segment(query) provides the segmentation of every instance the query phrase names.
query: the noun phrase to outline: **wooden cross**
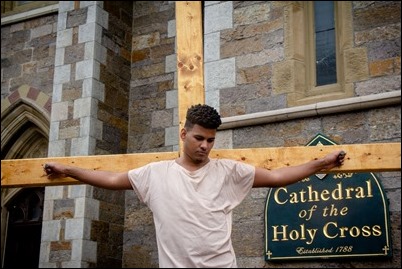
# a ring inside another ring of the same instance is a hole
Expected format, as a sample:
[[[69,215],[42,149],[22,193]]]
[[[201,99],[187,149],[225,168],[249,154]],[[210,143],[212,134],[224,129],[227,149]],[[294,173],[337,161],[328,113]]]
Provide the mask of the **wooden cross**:
[[[300,164],[316,158],[322,157],[336,149],[342,149],[347,152],[345,163],[342,167],[335,168],[330,172],[366,172],[401,171],[401,143],[379,143],[377,144],[342,145],[306,147],[253,148],[245,149],[221,149],[211,150],[210,158],[227,158],[234,159],[254,165],[271,169]],[[95,170],[106,170],[120,172],[139,167],[154,161],[174,159],[180,156],[182,145],[180,140],[179,152],[167,152],[128,154],[84,156],[41,158],[12,160],[1,160],[1,187],[23,187],[46,186],[74,184],[82,184],[81,182],[69,177],[53,180],[48,180],[41,166],[50,160]],[[204,91],[202,23],[201,1],[176,1],[177,53],[178,83],[178,98],[179,128],[184,127],[184,121],[187,110],[192,104],[204,103]]]

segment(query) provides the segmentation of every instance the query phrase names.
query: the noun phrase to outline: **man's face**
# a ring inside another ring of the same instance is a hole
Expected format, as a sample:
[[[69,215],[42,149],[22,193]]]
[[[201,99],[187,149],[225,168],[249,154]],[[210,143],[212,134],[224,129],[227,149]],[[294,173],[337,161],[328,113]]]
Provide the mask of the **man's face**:
[[[195,163],[201,163],[207,160],[211,149],[212,149],[215,141],[216,131],[215,129],[208,129],[196,124],[195,124],[192,129],[187,130],[182,128],[181,134],[181,138],[183,141],[183,146],[184,154],[188,157]]]

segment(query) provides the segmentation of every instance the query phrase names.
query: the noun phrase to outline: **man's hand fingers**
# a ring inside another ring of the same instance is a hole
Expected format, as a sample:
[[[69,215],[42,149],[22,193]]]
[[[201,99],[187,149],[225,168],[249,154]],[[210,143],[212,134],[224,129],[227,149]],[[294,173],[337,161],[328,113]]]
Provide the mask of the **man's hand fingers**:
[[[53,173],[53,171],[49,165],[45,163],[43,166],[43,168],[48,177],[52,175]]]
[[[344,156],[345,158],[346,153],[345,151],[341,151],[338,155],[337,160],[340,165],[342,165],[344,161]]]

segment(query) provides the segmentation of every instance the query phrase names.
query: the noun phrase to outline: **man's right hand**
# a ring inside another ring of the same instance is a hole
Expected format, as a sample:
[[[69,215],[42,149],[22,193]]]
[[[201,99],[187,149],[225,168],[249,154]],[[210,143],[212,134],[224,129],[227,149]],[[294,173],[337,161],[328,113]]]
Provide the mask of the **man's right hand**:
[[[43,166],[43,168],[46,174],[49,179],[52,179],[64,177],[68,176],[64,173],[64,168],[65,166],[61,164],[52,162],[53,163],[45,163]]]

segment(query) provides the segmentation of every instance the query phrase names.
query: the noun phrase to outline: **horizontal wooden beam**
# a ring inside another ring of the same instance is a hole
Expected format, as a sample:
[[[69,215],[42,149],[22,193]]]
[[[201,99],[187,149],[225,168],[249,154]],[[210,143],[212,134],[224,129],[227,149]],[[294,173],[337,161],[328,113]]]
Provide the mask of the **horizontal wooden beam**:
[[[69,165],[96,170],[103,170],[119,172],[125,171],[142,166],[148,163],[156,161],[174,159],[178,157],[178,152],[162,152],[160,153],[149,153],[127,154],[105,155],[83,156],[61,157],[4,160],[1,161],[1,187],[27,187],[48,186],[65,185],[82,184],[81,182],[69,177],[55,179],[53,180],[48,179],[43,169],[43,165],[47,162],[58,162]]]
[[[272,169],[288,166],[298,165],[316,158],[322,157],[331,152],[338,149],[342,149],[347,153],[344,165],[338,168],[334,168],[331,172],[368,172],[401,171],[401,143],[380,143],[378,144],[334,145],[267,148],[229,149],[216,149],[211,151],[210,158],[225,158],[237,160],[257,166]],[[161,152],[157,153],[146,153],[132,154],[65,157],[7,160],[1,160],[1,187],[23,187],[46,186],[77,184],[81,183],[76,180],[68,177],[63,179],[51,180],[47,179],[42,167],[46,162],[55,161],[88,169],[113,171],[120,172],[139,167],[148,163],[156,161],[174,159],[178,157],[178,152]]]
[[[381,143],[377,144],[360,144],[338,145],[312,146],[289,147],[267,148],[253,148],[230,150],[212,150],[210,156],[212,158],[229,158],[245,162],[259,167],[263,167],[267,169],[274,169],[287,166],[295,166],[311,160],[325,156],[335,150],[344,150],[346,153],[346,160],[342,166],[332,169],[331,172],[370,172],[397,171],[401,170],[401,143]]]

